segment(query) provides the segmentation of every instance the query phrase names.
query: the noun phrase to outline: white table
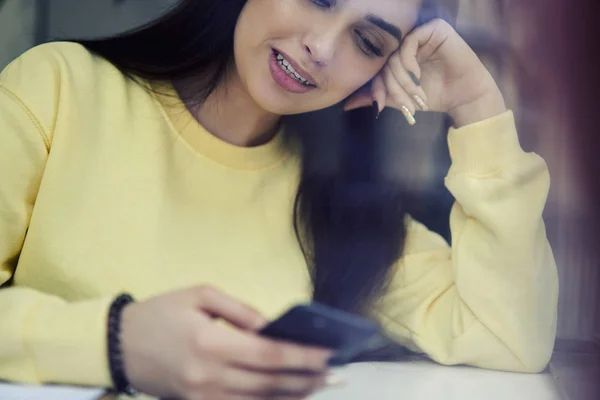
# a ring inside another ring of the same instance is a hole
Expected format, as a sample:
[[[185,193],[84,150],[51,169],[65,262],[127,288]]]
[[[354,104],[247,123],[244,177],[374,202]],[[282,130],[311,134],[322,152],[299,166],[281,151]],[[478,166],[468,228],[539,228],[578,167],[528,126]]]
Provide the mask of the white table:
[[[482,370],[468,367],[447,367],[424,361],[408,361],[394,364],[386,363],[366,363],[353,365],[337,370],[347,378],[347,384],[343,387],[327,390],[314,396],[310,400],[488,400],[561,400],[558,390],[550,374],[520,374]],[[30,388],[14,385],[0,385],[0,400],[96,400],[103,395],[103,390],[53,387]]]
[[[424,361],[408,361],[403,363],[387,364],[372,363],[351,365],[339,371],[347,377],[348,383],[343,387],[326,391],[315,396],[312,400],[456,400],[562,400],[559,391],[550,374],[519,374],[484,370],[467,367],[447,367]]]
[[[97,400],[101,398],[106,391],[102,389],[52,386],[28,386],[0,383],[0,399],[5,400]]]

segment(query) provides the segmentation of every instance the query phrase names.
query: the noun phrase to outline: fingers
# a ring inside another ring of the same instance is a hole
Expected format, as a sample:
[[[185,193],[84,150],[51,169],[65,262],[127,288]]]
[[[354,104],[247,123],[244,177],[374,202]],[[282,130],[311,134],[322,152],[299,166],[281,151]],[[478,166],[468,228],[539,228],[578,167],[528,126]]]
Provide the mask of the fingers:
[[[325,386],[325,374],[302,374],[280,373],[268,373],[246,369],[234,368],[229,368],[223,375],[223,387],[229,392],[236,395],[257,396],[268,398],[275,396],[295,396],[299,398],[305,397]]]
[[[268,371],[302,371],[316,373],[323,373],[327,368],[327,362],[332,355],[331,351],[318,348],[303,346],[256,337],[248,340],[254,342],[241,349],[236,355],[235,363],[247,367]]]
[[[427,38],[426,34],[429,33],[423,27],[419,27],[406,36],[403,41],[402,45],[398,52],[401,61],[403,65],[415,74],[417,78],[419,77],[421,72],[419,64],[418,55],[420,48]]]
[[[411,97],[411,102],[414,102],[421,110],[426,111],[428,110],[427,101],[428,101],[427,96],[422,87],[419,79],[420,73],[420,69],[415,60],[414,64],[417,66],[409,69],[401,60],[399,56],[391,56],[388,62],[388,66],[394,78]],[[418,72],[413,72],[414,69]]]
[[[390,68],[386,66],[383,71],[383,76],[388,92],[388,96],[394,102],[396,106],[403,114],[407,121],[411,125],[415,125],[416,123],[414,116],[416,112],[416,107],[411,97],[396,79]]]
[[[398,52],[390,57],[386,65],[373,81],[371,89],[371,101],[377,101],[380,111],[386,106],[391,106],[400,109],[411,126],[416,123],[414,116],[417,110],[426,111],[430,110],[428,98],[421,84],[421,70],[420,63],[430,58],[437,50],[448,36],[447,32],[452,29],[448,24],[441,20],[436,20],[416,29],[406,36],[401,47]],[[369,105],[369,98],[362,92],[359,96],[353,96],[346,105],[346,110]]]
[[[400,51],[402,63],[410,70],[414,69],[415,74],[419,68],[418,64],[434,55],[453,30],[452,26],[445,21],[440,19],[436,19],[428,23],[419,27],[414,30],[404,38]]]
[[[400,49],[397,54],[392,56],[388,62],[395,80],[403,87],[405,92],[409,95],[411,104],[414,102],[421,110],[425,111],[429,110],[427,96],[421,86],[421,69],[419,63],[418,56],[419,48],[426,39],[427,30],[420,27],[406,36]],[[406,108],[411,109],[409,105],[405,103],[408,100],[402,95],[400,109],[411,126],[416,123],[413,111],[412,116],[408,115]]]
[[[373,100],[377,102],[378,110],[378,114],[385,108],[386,104],[386,100],[387,92],[384,80],[380,73],[374,79],[372,85],[372,94]]]
[[[332,355],[331,351],[318,348],[271,340],[254,334],[228,327],[221,327],[216,332],[199,332],[195,340],[194,348],[199,355],[204,357],[208,356],[234,366],[265,371],[280,372],[284,371],[322,373],[327,369],[327,362]]]
[[[204,286],[193,289],[196,300],[198,307],[213,317],[217,318],[221,318],[241,329],[255,331],[267,324],[267,320],[252,308],[214,288],[209,286]]]

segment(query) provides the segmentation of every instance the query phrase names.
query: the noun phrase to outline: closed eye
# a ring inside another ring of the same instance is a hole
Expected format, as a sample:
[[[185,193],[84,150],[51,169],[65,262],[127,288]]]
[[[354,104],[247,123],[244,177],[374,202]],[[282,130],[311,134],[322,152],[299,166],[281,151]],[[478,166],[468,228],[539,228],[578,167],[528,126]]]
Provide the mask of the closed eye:
[[[362,51],[366,53],[367,55],[372,56],[382,57],[384,56],[383,52],[380,48],[375,45],[358,30],[354,30],[357,37],[358,44]]]
[[[356,36],[357,45],[366,55],[370,56],[383,57],[384,55],[383,51],[375,45],[358,30],[355,30],[354,33]],[[308,0],[312,3],[318,7],[324,9],[329,9],[334,8],[337,0]],[[376,20],[379,21],[379,19]]]
[[[309,0],[313,3],[319,7],[324,8],[330,8],[333,6],[333,2],[330,0]]]

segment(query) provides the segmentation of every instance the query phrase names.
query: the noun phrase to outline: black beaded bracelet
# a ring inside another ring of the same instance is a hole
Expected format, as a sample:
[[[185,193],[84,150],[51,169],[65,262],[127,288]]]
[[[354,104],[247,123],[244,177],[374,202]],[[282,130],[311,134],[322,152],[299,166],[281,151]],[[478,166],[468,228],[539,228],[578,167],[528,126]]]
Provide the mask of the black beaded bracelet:
[[[107,343],[109,367],[114,389],[118,393],[122,393],[132,396],[138,393],[132,387],[126,375],[124,365],[120,337],[122,312],[125,307],[134,301],[133,297],[127,294],[120,294],[113,302],[110,307],[108,315],[108,324]]]

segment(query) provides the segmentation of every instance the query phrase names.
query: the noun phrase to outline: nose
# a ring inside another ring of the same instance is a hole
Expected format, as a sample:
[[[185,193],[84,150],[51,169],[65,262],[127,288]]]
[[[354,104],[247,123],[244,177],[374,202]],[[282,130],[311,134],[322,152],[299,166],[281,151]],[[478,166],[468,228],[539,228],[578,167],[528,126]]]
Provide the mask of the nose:
[[[312,33],[305,36],[303,40],[303,46],[311,61],[319,66],[325,66],[329,64],[334,57],[336,48],[337,36],[338,36],[332,29],[328,32],[321,32],[320,34]]]

